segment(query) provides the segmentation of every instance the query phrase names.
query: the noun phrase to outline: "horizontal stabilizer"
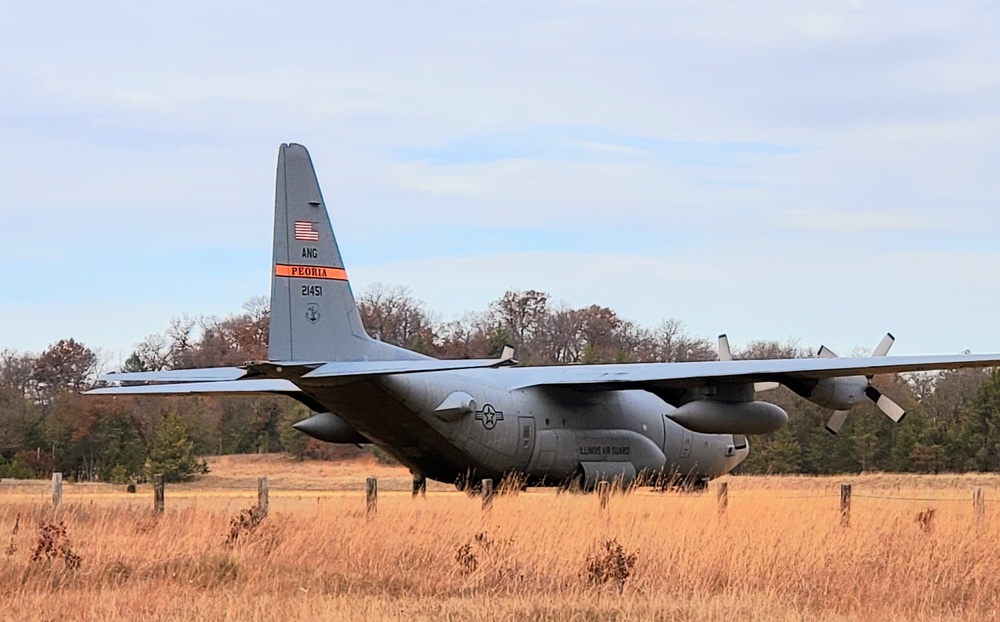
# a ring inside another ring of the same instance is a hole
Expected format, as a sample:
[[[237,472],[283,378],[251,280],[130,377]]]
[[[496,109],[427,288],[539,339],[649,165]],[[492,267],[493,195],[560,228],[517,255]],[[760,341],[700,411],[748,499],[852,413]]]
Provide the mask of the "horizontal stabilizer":
[[[242,395],[260,393],[276,393],[283,394],[300,392],[299,388],[292,382],[282,379],[254,379],[214,382],[195,382],[179,384],[163,384],[100,388],[83,392],[87,395],[124,395],[149,394],[172,395],[199,394],[205,393]]]
[[[140,386],[109,387],[91,390],[87,394],[160,394],[271,392],[300,391],[292,380],[304,379],[315,380],[488,368],[514,365],[513,350],[507,345],[498,359],[437,360],[429,359],[382,361],[340,361],[321,363],[271,361],[248,363],[246,367],[209,368],[152,372],[110,373],[100,376],[99,381],[111,383],[148,383]]]
[[[155,382],[210,382],[240,379],[247,374],[247,370],[239,367],[222,367],[218,368],[211,368],[171,370],[144,372],[113,372],[101,375],[97,380],[105,382],[142,382],[146,383]]]

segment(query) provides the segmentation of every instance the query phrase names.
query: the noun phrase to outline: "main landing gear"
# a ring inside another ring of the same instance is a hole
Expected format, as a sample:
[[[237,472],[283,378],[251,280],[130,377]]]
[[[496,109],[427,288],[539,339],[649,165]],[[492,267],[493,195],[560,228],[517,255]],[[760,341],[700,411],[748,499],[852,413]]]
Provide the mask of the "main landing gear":
[[[418,472],[412,472],[413,479],[412,482],[412,497],[416,498],[417,496],[426,497],[426,476]]]

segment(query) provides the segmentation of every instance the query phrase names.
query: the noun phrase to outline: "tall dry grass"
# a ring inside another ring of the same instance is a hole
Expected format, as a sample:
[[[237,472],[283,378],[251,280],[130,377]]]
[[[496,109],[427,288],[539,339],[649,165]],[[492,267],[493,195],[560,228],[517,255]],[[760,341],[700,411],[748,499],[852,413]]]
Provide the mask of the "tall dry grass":
[[[150,499],[67,491],[65,505],[55,520],[64,523],[71,550],[82,559],[80,568],[68,569],[63,558],[31,560],[40,522],[55,518],[42,501],[0,494],[0,545],[7,548],[17,516],[21,519],[12,554],[0,557],[0,618],[15,620],[220,620],[497,619],[612,620],[625,619],[874,620],[985,619],[996,617],[1000,601],[999,504],[989,503],[985,522],[974,522],[970,483],[993,486],[986,497],[1000,501],[998,479],[959,478],[939,487],[930,478],[856,479],[850,527],[839,525],[837,480],[809,478],[730,478],[729,510],[720,517],[713,492],[699,495],[641,492],[612,498],[607,511],[600,511],[597,497],[536,491],[498,498],[487,515],[478,500],[459,493],[436,492],[415,501],[406,493],[382,493],[375,518],[365,517],[363,492],[319,496],[315,492],[271,490],[271,514],[254,529],[227,546],[231,520],[254,499],[215,495],[212,490],[192,489],[186,497],[167,493],[168,512],[156,519],[149,514]],[[607,554],[609,540],[635,560],[621,584],[596,576],[590,567]],[[935,508],[929,525],[916,520],[919,512]]]

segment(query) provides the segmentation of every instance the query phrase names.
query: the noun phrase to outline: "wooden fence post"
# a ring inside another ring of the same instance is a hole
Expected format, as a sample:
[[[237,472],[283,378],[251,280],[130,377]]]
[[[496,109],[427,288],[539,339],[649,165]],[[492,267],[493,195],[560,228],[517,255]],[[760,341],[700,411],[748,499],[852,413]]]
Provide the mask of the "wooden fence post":
[[[985,517],[985,495],[983,487],[975,487],[973,493],[974,518],[977,523],[982,522]]]
[[[717,502],[719,515],[725,515],[728,505],[728,482],[720,482],[717,491]]]
[[[483,479],[481,484],[482,488],[482,509],[484,512],[488,512],[492,509],[494,494],[493,479]]]
[[[606,481],[601,481],[596,484],[596,489],[599,499],[601,509],[606,509],[608,505],[611,488],[610,482]]]
[[[841,525],[845,527],[849,526],[851,509],[851,484],[845,483],[841,485],[841,499],[840,503]]]
[[[53,472],[51,481],[52,495],[53,510],[57,511],[61,507],[62,489],[62,472]]]
[[[154,489],[154,513],[159,514],[163,514],[165,507],[165,497],[164,476],[161,474],[155,474],[153,479]]]
[[[377,497],[378,493],[377,478],[369,477],[366,481],[366,513],[369,518],[374,517],[377,513]]]
[[[263,476],[258,478],[258,512],[263,516],[267,516],[269,509],[269,497],[267,477]]]

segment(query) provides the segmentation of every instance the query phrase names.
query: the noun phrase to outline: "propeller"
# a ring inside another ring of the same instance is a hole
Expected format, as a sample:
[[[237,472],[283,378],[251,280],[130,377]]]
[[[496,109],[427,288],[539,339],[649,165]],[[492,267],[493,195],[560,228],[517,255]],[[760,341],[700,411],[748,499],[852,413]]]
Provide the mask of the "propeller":
[[[720,361],[732,361],[733,359],[728,338],[726,334],[721,334],[718,338],[718,356]],[[781,384],[777,382],[756,382],[754,385],[755,392],[774,390]]]
[[[869,385],[865,391],[865,395],[885,414],[894,422],[898,423],[906,414],[904,409],[869,383],[873,377],[868,374]],[[826,425],[826,429],[833,434],[837,434],[843,425],[845,421],[849,411],[845,410],[837,410],[832,413]],[[891,333],[887,333],[873,351],[872,356],[881,357],[887,355],[895,340]],[[816,355],[821,358],[835,358],[838,356],[825,346],[821,346]]]
[[[726,334],[721,334],[718,338],[718,356],[720,361],[732,361],[733,359],[728,338]]]

